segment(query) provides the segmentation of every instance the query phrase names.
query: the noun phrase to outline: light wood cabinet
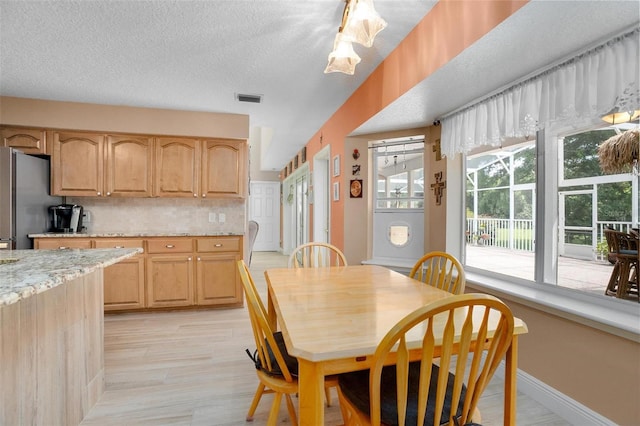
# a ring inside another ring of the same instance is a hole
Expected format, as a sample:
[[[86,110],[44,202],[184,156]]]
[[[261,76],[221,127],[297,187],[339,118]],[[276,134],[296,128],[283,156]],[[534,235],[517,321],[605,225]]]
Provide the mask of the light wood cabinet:
[[[200,151],[200,144],[198,140],[182,138],[157,138],[156,143],[156,164],[155,195],[161,197],[199,197]]]
[[[101,196],[103,191],[104,161],[104,135],[85,133],[71,133],[53,132],[52,159],[52,194],[64,196]]]
[[[242,259],[241,237],[231,236],[196,240],[196,301],[198,305],[241,304],[243,299],[240,284],[240,279],[237,267],[237,262]]]
[[[193,246],[191,238],[184,238],[180,239],[166,239],[148,240],[147,245],[148,249],[147,268],[147,307],[172,307],[189,306],[194,304],[194,291]]]
[[[239,274],[237,270],[237,261],[243,258],[243,236],[169,237],[149,237],[145,238],[125,237],[70,237],[55,238],[36,238],[33,245],[37,249],[103,248],[123,248],[142,247],[145,252],[104,268],[104,312],[182,308],[190,308],[202,306],[216,307],[240,307],[243,303],[243,296]]]
[[[3,127],[0,128],[1,137],[0,146],[15,148],[27,154],[34,154],[38,155],[47,154],[47,132],[43,129],[36,129],[13,127]]]
[[[70,237],[68,238],[53,238],[55,239],[47,238],[35,239],[34,244],[34,249],[61,249],[59,250],[68,249],[85,249],[93,247],[92,240],[87,238],[82,238]]]
[[[117,136],[108,135],[106,141],[106,148],[105,187],[103,192],[106,196],[119,197],[152,197],[153,163],[153,137]]]
[[[145,261],[146,257],[143,253],[109,266],[104,269],[104,312],[113,311],[135,309],[140,309],[145,307]],[[138,247],[143,248],[144,244],[142,239],[119,239],[101,238],[94,241],[95,248],[131,248]]]
[[[202,141],[202,173],[201,177],[202,197],[219,197],[242,198],[246,197],[246,177],[247,173],[245,164],[247,156],[246,149],[246,143],[234,140],[215,139]]]

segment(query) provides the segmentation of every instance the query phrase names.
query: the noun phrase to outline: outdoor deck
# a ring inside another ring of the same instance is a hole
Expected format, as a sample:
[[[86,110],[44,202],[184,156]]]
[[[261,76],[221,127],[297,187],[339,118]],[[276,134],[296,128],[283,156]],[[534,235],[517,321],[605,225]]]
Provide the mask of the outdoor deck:
[[[467,244],[467,252],[466,265],[480,267],[488,270],[512,276],[532,280],[534,275],[534,252],[519,251],[480,245]],[[562,257],[558,257],[558,285],[566,288],[577,289],[596,294],[603,295],[612,271],[613,265],[606,261],[591,261]]]

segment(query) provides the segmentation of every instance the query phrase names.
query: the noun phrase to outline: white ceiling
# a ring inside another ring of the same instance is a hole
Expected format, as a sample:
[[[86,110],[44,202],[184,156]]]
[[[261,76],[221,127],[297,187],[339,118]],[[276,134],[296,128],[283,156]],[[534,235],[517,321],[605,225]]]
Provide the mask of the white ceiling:
[[[375,0],[376,9],[389,24],[370,49],[355,47],[362,60],[353,76],[322,73],[342,16],[343,0],[292,0],[20,1],[0,0],[0,95],[81,102],[199,111],[249,114],[251,127],[272,128],[273,136],[262,170],[279,170],[286,164],[433,6],[436,1],[416,0]],[[359,134],[423,126],[475,99],[639,23],[640,1],[558,1],[536,0],[529,3],[471,47],[352,133]],[[234,96],[239,93],[263,95],[261,104],[239,103]]]

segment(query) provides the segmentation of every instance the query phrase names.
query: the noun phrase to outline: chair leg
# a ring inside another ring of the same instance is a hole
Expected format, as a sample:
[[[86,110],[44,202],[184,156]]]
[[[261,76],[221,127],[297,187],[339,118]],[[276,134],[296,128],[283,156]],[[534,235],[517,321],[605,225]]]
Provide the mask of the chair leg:
[[[264,394],[265,386],[264,384],[260,383],[259,384],[255,394],[248,412],[246,419],[248,421],[253,421],[253,417],[259,403],[262,395]]]
[[[330,386],[325,386],[324,391],[325,389],[325,394],[327,408],[331,406],[331,391]]]
[[[288,394],[285,395],[286,398],[287,406],[292,423],[293,426],[297,426],[298,425],[296,413],[294,404],[293,403],[291,396]]]
[[[281,401],[282,393],[278,392],[275,392],[274,397],[269,416],[267,423],[267,426],[276,426]]]
[[[617,260],[613,267],[609,281],[605,291],[605,295],[614,296],[616,295],[618,283],[620,276],[620,262]]]

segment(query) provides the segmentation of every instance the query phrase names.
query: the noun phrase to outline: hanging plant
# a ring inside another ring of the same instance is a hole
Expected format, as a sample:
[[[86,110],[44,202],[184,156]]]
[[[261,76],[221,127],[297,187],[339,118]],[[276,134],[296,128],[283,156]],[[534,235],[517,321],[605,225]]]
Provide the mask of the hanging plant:
[[[626,173],[631,172],[634,166],[638,162],[640,151],[640,133],[639,129],[632,129],[620,134],[612,137],[603,142],[598,148],[598,153],[600,165],[603,172],[610,174]]]

